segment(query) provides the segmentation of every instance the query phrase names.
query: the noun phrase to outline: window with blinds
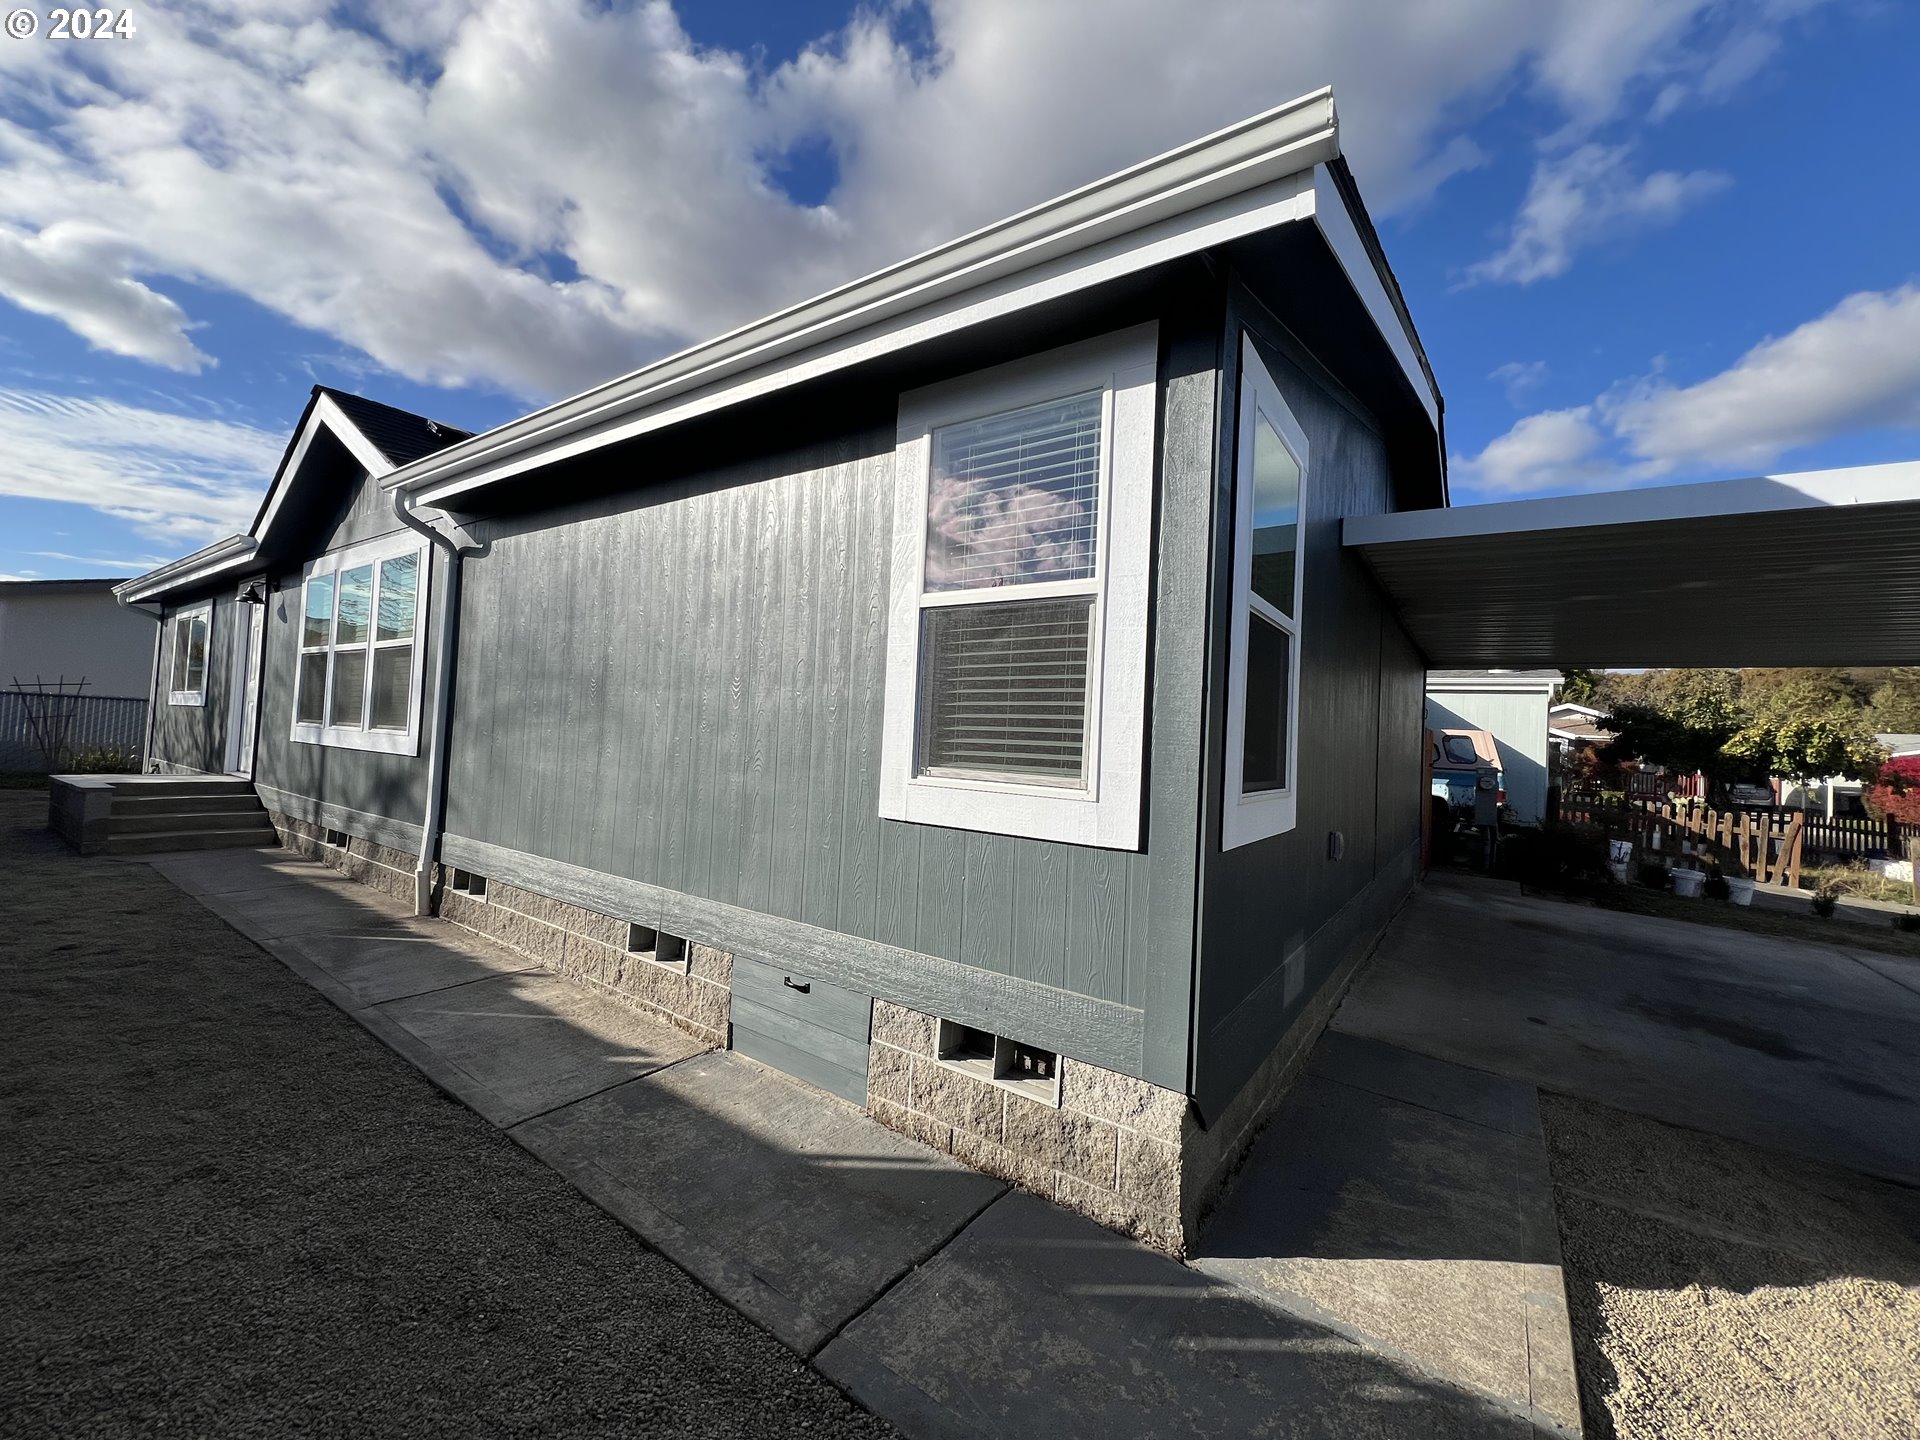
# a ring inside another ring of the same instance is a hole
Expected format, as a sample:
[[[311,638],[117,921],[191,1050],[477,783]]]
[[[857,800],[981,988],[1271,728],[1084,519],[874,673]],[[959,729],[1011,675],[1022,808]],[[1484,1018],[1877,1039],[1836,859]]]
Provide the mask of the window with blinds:
[[[1094,392],[936,430],[929,490],[924,585],[931,592],[1047,581],[1085,579],[1094,576],[1099,509],[1102,394]]]
[[[920,769],[925,773],[966,774],[1080,785],[1085,781],[1085,728],[1093,603],[1091,597],[933,608],[923,615]]]
[[[917,773],[1080,788],[1087,784],[1089,699],[1098,595],[1104,393],[1094,390],[934,429],[926,517],[919,669]]]
[[[886,685],[877,782],[877,812],[886,820],[1086,846],[1137,851],[1142,841],[1152,524],[1160,376],[1158,326],[1149,322],[1007,361],[900,394],[897,419],[887,617]]]

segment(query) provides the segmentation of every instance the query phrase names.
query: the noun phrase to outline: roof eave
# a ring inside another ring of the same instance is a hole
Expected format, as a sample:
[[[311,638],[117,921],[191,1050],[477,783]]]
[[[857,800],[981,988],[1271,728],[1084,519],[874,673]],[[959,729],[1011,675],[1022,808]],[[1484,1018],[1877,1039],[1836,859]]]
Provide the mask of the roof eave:
[[[221,576],[245,569],[255,556],[257,544],[251,535],[235,534],[114,587],[113,594],[123,606],[150,601]]]
[[[597,445],[631,433],[623,424],[753,372],[766,372],[837,342],[869,359],[867,335],[882,326],[1181,217],[1194,216],[1197,230],[1208,208],[1306,174],[1340,156],[1332,90],[1323,89],[1002,221],[398,469],[384,483],[410,492],[420,504],[435,505],[584,446],[568,444],[591,432]],[[1138,256],[1136,268],[1183,253],[1165,246]],[[1307,218],[1314,212],[1314,187],[1309,181],[1297,214],[1280,218]],[[901,338],[872,354],[918,342]],[[1110,269],[1084,281],[1089,284],[1123,271]]]

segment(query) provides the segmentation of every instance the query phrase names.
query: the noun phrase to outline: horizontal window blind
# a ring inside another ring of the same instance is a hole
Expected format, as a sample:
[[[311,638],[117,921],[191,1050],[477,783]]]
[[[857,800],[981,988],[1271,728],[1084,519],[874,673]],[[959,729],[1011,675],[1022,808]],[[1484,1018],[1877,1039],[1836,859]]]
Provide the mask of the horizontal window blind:
[[[931,608],[923,613],[921,680],[921,769],[926,772],[971,775],[1068,785],[1084,783],[1090,648],[1093,596]]]
[[[1102,407],[1102,393],[1096,391],[937,429],[933,434],[924,587],[931,592],[1093,577],[1096,568]]]

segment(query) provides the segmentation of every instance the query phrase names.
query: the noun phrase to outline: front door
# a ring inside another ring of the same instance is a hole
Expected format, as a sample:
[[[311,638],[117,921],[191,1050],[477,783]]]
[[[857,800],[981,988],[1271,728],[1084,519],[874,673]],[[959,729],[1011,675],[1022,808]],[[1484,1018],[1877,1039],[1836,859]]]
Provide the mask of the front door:
[[[238,607],[245,620],[236,626],[233,674],[242,679],[233,708],[233,722],[230,726],[229,772],[249,778],[253,774],[266,609],[265,604],[243,604]]]

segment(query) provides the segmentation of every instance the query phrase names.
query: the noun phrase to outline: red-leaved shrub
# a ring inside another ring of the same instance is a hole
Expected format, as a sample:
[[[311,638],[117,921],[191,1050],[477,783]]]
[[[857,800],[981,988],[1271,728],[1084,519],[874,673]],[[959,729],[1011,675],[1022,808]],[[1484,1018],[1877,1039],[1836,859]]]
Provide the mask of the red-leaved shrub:
[[[1920,756],[1903,756],[1890,761],[1883,767],[1877,780],[1867,791],[1865,798],[1868,806],[1874,813],[1889,816],[1906,825],[1920,826]]]

